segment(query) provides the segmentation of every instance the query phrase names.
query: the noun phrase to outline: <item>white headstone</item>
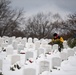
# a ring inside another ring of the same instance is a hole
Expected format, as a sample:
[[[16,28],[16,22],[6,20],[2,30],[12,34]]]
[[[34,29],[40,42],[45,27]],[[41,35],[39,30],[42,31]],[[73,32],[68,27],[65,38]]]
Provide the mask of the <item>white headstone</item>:
[[[59,67],[61,64],[61,59],[58,57],[53,57],[51,61],[52,68],[56,67],[55,66]]]
[[[48,53],[51,52],[52,48],[52,46],[50,45],[46,45],[45,50],[46,48],[46,52],[44,53]]]
[[[35,50],[38,50],[40,47],[40,41],[37,41],[33,44],[35,44]]]
[[[45,52],[43,48],[39,48],[37,51],[37,56],[41,55],[39,54],[44,54]]]
[[[8,45],[9,43],[9,45],[13,43],[11,42],[13,41],[12,37],[9,37]]]
[[[49,43],[45,40],[43,40],[42,39],[41,44],[43,47]]]
[[[25,61],[30,58],[33,58],[34,57],[34,53],[30,51],[27,51],[25,54]]]
[[[15,40],[13,40],[12,45],[14,49],[17,49],[17,44],[19,43]]]
[[[9,41],[9,37],[6,36],[4,39],[4,42],[8,42]]]
[[[20,43],[20,44],[17,45],[17,48],[19,54],[21,50],[24,50],[24,45]]]
[[[26,48],[31,49],[29,48],[34,49],[34,44],[32,43],[26,43]]]
[[[14,36],[11,37],[13,41],[14,40],[17,38]]]
[[[17,40],[16,41],[19,43],[20,43],[22,39],[23,38],[19,37],[15,39]]]
[[[24,48],[26,44],[26,40],[24,39],[22,39],[21,42],[21,44],[25,45],[24,46]]]
[[[1,58],[0,61],[0,70],[2,71],[3,62]]]
[[[62,51],[60,54],[61,59],[63,60],[67,60],[68,58],[68,54],[67,53]]]
[[[33,43],[32,38],[28,38],[28,43],[32,43],[32,41]]]
[[[74,49],[74,52],[76,52],[76,47],[72,48]]]
[[[8,45],[6,49],[6,54],[9,55],[13,54],[13,46],[12,45]]]
[[[33,41],[34,43],[39,40],[36,38],[34,38]]]
[[[8,43],[6,42],[4,43],[2,43],[1,47],[4,48],[8,46]]]
[[[22,39],[26,42],[27,42],[27,38],[25,37]]]
[[[39,74],[40,74],[45,71],[50,71],[50,62],[46,61],[40,61],[39,68]]]
[[[53,51],[58,50],[58,44],[54,44],[53,47]]]
[[[1,53],[2,49],[0,46],[0,51]]]
[[[67,41],[65,41],[64,40],[63,45],[64,48],[68,48]]]
[[[23,70],[23,75],[36,75],[36,70],[32,68],[27,68]]]
[[[4,41],[4,39],[2,38],[0,38],[0,47]]]
[[[40,42],[41,44],[46,40],[42,38],[41,40],[40,38]]]
[[[11,63],[12,65],[19,61],[20,61],[20,55],[16,54],[18,55],[12,55],[11,58]]]

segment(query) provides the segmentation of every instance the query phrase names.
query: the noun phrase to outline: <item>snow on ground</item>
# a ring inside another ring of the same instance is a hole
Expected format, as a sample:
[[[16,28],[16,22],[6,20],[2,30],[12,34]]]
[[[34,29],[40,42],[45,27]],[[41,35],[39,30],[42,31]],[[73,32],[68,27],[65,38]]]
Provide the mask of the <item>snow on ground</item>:
[[[55,52],[54,54],[54,52],[50,52],[50,54],[46,54],[45,56],[45,52],[47,51],[45,51],[41,54],[37,57],[37,49],[36,51],[34,47],[35,47],[32,43],[33,47],[28,50],[29,49],[25,47],[23,51],[22,50],[23,53],[22,54],[18,53],[18,50],[16,49],[14,49],[12,54],[8,55],[7,56],[7,51],[3,52],[2,50],[0,53],[0,60],[1,58],[3,62],[2,67],[2,71],[3,75],[24,75],[24,72],[22,72],[26,69],[31,68],[35,70],[36,72],[36,74],[35,75],[76,75],[76,56],[74,51],[74,54],[72,56],[68,56],[68,59],[64,60],[61,60],[61,62],[60,66],[56,66],[56,69],[54,69],[50,67],[51,65],[50,64],[52,60],[53,57],[57,57],[61,59],[60,54],[59,52]],[[11,65],[12,67],[11,62],[11,56],[13,55],[17,55],[17,53],[20,57],[20,61],[18,61],[20,65],[21,68],[19,69],[15,68],[15,71],[10,70]],[[31,54],[31,57],[27,60],[25,60],[25,56],[27,51],[31,51],[32,50],[34,57],[34,59]],[[27,74],[33,75],[30,73],[32,71],[28,71],[28,73]],[[22,39],[20,38],[16,39],[19,41],[19,39]],[[44,51],[46,49],[44,48],[45,46],[43,47]],[[65,50],[68,50],[68,48],[65,48]],[[42,62],[41,61],[46,61],[44,63]],[[57,62],[59,61],[55,61],[55,63]],[[43,46],[42,44],[41,48]],[[7,47],[4,48],[7,49]],[[47,44],[46,42],[45,44]],[[41,64],[39,63],[41,62]],[[1,62],[0,64],[1,66]],[[27,70],[25,71],[27,72]],[[39,42],[38,43],[39,45]],[[31,43],[30,44],[31,46]],[[64,56],[65,58],[65,55]],[[34,72],[33,74],[34,75]]]
[[[22,62],[22,66],[20,70],[16,69],[14,70],[16,71],[12,71],[9,69],[10,65],[10,61],[7,59],[3,59],[3,74],[6,75],[23,75],[23,69],[26,68],[30,68],[28,67],[36,69],[37,73],[36,75],[38,75],[39,66],[38,68],[39,65],[36,60],[35,62],[33,63],[29,63],[29,61],[27,66],[24,62],[24,60],[20,61]],[[39,75],[76,75],[76,66],[74,66],[70,65],[68,61],[63,61],[62,64],[62,68],[59,69],[61,70],[52,69],[52,72],[46,71],[45,71],[41,74]],[[43,58],[44,59],[40,58],[42,59],[38,60],[39,61],[45,59]],[[20,55],[22,56],[23,59],[24,57],[24,55]],[[75,60],[75,62],[71,62],[74,63],[76,63],[76,61],[76,59]],[[76,57],[76,56],[73,57],[73,59],[74,57],[75,59]]]

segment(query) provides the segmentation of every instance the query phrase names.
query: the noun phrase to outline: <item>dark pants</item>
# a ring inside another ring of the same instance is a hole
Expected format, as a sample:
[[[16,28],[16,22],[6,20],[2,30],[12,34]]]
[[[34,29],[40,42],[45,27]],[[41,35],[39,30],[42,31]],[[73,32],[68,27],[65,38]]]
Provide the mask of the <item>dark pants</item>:
[[[61,48],[58,48],[58,51],[61,52]]]

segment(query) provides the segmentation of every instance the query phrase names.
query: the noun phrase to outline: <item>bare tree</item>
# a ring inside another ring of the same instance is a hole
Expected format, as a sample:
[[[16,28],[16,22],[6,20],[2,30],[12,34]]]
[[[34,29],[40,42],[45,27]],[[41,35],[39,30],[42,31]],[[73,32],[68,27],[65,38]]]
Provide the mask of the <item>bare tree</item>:
[[[30,37],[36,37],[40,39],[41,38],[45,38],[49,36],[47,35],[49,35],[51,31],[50,27],[51,27],[49,19],[49,16],[42,13],[38,13],[38,14],[34,16],[31,18],[29,18],[26,24],[26,26],[25,30],[27,34],[28,37],[32,36]]]
[[[54,15],[56,14],[53,15],[55,16],[48,14],[50,13],[46,14],[42,13],[38,13],[38,14],[34,16],[31,18],[29,18],[26,24],[26,26],[25,31],[27,36],[29,37],[32,36],[30,37],[44,38],[51,38],[52,34],[53,31],[57,31],[58,28],[59,30],[62,26],[61,22],[63,21],[59,21],[61,18],[59,14]],[[55,18],[55,19],[52,23],[52,19],[54,16]],[[57,18],[57,19],[56,20],[56,18]],[[52,17],[52,16],[53,16],[53,17]]]
[[[0,23],[1,35],[0,33],[1,36],[6,35],[12,35],[13,31],[17,28],[19,27],[19,24],[20,26],[24,18],[23,17],[23,11],[22,10],[18,10],[12,9],[10,5],[11,1],[7,0],[0,0]]]
[[[68,18],[63,24],[63,29],[67,31],[69,32],[67,33],[70,33],[72,35],[76,34],[76,14],[71,14],[67,16],[69,17]]]
[[[74,34],[75,33],[76,35],[76,12],[75,14],[71,14],[68,16],[69,18],[67,22],[69,30]]]
[[[60,14],[57,13],[52,16],[54,20],[55,21],[59,22],[63,21],[63,20],[60,15]]]

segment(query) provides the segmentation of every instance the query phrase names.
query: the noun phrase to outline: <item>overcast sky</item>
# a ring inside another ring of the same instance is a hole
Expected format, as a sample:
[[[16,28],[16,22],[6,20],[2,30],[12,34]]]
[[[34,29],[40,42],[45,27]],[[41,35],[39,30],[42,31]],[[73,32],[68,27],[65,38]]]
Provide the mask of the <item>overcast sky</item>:
[[[47,12],[58,13],[62,15],[63,16],[64,16],[70,13],[75,13],[76,11],[76,0],[12,0],[12,7],[17,8],[23,8],[26,12],[27,15],[31,15],[36,14],[39,12]]]

